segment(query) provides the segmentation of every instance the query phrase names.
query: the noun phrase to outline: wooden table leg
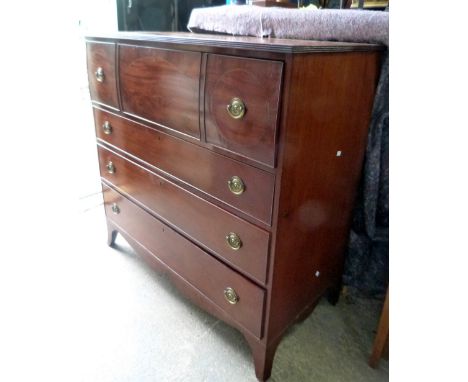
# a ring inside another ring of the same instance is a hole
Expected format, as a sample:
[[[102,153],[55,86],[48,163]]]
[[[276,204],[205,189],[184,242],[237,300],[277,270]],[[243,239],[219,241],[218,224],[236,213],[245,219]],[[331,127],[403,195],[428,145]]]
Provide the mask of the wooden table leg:
[[[387,288],[386,296],[380,319],[378,328],[374,342],[372,353],[369,359],[369,364],[372,368],[376,368],[381,357],[386,344],[389,338],[389,292]]]

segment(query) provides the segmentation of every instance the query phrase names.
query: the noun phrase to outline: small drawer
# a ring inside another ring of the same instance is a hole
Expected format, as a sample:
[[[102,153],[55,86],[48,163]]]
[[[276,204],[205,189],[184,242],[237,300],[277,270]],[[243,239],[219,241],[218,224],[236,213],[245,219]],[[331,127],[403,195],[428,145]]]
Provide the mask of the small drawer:
[[[160,132],[116,115],[94,108],[97,137],[118,148],[144,161],[208,194],[221,201],[271,226],[271,219],[275,176],[267,172],[231,159],[196,145]],[[236,190],[229,187],[231,179],[235,177],[239,178],[245,187],[240,194]]]
[[[255,285],[202,250],[114,190],[104,186],[104,198],[107,217],[134,239],[145,246],[151,253],[227,313],[235,320],[258,338],[262,337],[263,308],[265,300],[265,291]]]
[[[261,283],[265,284],[269,247],[269,233],[253,225],[198,197],[160,176],[155,174],[109,150],[98,146],[101,176],[119,190],[143,205],[164,221],[176,228],[193,240],[236,268]]]
[[[119,59],[120,85],[122,101],[122,108],[124,112],[199,139],[200,135],[199,120],[199,83],[201,59],[201,53],[194,52],[174,51],[141,46],[125,45],[119,45]]]
[[[272,167],[275,167],[276,139],[276,134],[283,66],[283,62],[215,55],[208,55],[206,71],[205,100],[205,126],[207,142]]]
[[[91,100],[111,107],[117,109],[119,108],[116,84],[115,69],[115,51],[116,47],[114,43],[109,43],[87,42],[87,64],[90,94]]]

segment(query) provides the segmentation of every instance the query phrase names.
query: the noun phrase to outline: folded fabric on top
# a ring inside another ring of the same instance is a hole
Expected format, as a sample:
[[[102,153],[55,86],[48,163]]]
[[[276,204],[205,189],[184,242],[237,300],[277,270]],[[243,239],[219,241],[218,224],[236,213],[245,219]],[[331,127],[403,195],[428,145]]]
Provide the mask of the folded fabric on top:
[[[382,44],[388,46],[389,24],[389,12],[356,10],[338,10],[334,9],[318,10],[305,8],[299,9],[293,9],[270,7],[248,6],[224,6],[200,8],[193,9],[187,27],[191,32],[211,32],[262,37],[269,37],[311,40],[339,41]]]

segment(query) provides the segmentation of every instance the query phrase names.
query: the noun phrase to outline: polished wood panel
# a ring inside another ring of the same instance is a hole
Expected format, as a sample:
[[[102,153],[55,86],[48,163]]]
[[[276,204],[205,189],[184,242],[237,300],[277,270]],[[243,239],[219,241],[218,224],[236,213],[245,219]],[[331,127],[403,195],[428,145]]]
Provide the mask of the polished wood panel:
[[[129,203],[144,214],[122,222],[139,240],[130,235],[113,218],[108,208],[109,244],[113,241],[118,230],[153,267],[165,270],[181,290],[201,307],[239,329],[243,334],[252,350],[257,378],[263,381],[269,377],[276,349],[288,327],[312,312],[320,296],[331,291],[332,302],[338,295],[351,214],[364,152],[378,69],[380,47],[375,45],[184,34],[160,33],[118,33],[88,38],[88,41],[119,43],[126,58],[116,62],[126,65],[127,89],[118,91],[136,107],[116,114],[96,110],[96,125],[103,182],[119,190],[119,204]],[[201,275],[211,279],[219,266],[244,280],[257,291],[248,308],[235,318],[221,306],[220,296],[207,296],[196,287]],[[216,184],[220,171],[243,171],[247,183],[246,198],[254,183],[258,194],[245,205],[240,199],[230,200]],[[186,123],[181,123],[173,108],[177,100],[153,105],[147,99],[159,89],[148,77],[161,76],[166,96],[169,92],[195,93],[193,109],[183,94],[184,110],[191,114]],[[172,252],[180,240],[191,245],[182,251],[191,254],[194,247],[215,265],[197,268],[190,266],[180,273],[197,273],[195,281],[189,282],[175,270],[183,260]],[[244,118],[235,120],[228,116],[226,106],[235,96],[243,99],[247,108]],[[227,232],[238,232],[244,244],[239,251],[231,251],[224,240]],[[147,218],[165,224],[173,230],[176,244],[155,230]],[[191,80],[185,81],[177,70],[180,57],[185,57]],[[103,116],[109,117],[116,130],[107,135],[100,130]],[[107,174],[105,166],[110,159],[115,164],[115,174]],[[270,227],[264,223],[268,204],[272,209]],[[155,258],[156,248],[167,254],[167,260]],[[241,128],[246,121],[250,121],[249,129]],[[260,179],[263,171],[272,177]],[[262,226],[264,230],[240,217]]]
[[[276,137],[276,132],[283,63],[280,62],[240,58],[218,55],[208,55],[206,73],[205,96],[205,126],[207,142],[265,164],[274,167],[275,163]],[[227,111],[227,106],[233,98],[240,98],[245,105],[245,115],[239,119],[232,118]]]
[[[89,42],[86,44],[87,50],[87,66],[89,83],[90,95],[92,101],[109,106],[118,110],[119,106],[118,97],[116,84],[115,55],[116,46],[115,43],[107,43]],[[95,74],[98,68],[102,68],[104,75],[103,82],[98,81]]]
[[[271,342],[283,333],[297,316],[329,288],[339,284],[344,262],[344,254],[349,232],[350,221],[362,165],[365,149],[374,93],[378,77],[379,57],[378,53],[348,53],[344,55],[325,54],[303,55],[294,55],[289,66],[291,71],[287,85],[290,89],[286,109],[285,127],[282,137],[281,163],[282,171],[278,201],[274,256],[274,265],[271,270],[272,280],[268,337]],[[295,238],[290,241],[283,238]]]
[[[162,223],[118,193],[108,188],[104,188],[104,197],[106,216],[126,233],[139,243],[144,243],[144,247],[160,260],[226,312],[236,321],[258,338],[262,337],[262,322],[265,291],[211,257],[205,252],[185,239],[172,229]],[[224,296],[224,290],[228,287],[234,288],[239,297],[239,301],[235,304],[229,303]],[[112,209],[114,202],[118,207],[119,213],[115,214]]]
[[[119,45],[120,85],[123,111],[130,114],[198,138],[200,137],[199,118],[199,81],[201,61],[201,54],[193,52],[184,52],[126,45]]]
[[[274,175],[220,155],[196,145],[160,132],[111,113],[95,108],[94,113],[97,137],[112,145],[181,180],[225,203],[238,209],[267,224],[271,224],[271,218],[274,187]],[[235,195],[229,190],[227,182],[233,176],[239,176],[246,185],[246,190],[240,195]],[[106,121],[111,125],[111,133],[107,135],[102,127]]]
[[[143,205],[165,221],[180,230],[202,246],[212,251],[230,264],[261,283],[265,283],[269,244],[269,233],[253,225],[190,193],[164,178],[149,171],[100,146],[98,150],[100,163],[101,176],[108,182]],[[231,249],[226,242],[226,235],[232,232],[238,234],[242,241],[242,247],[238,250]],[[111,175],[106,167],[110,161],[115,167],[115,172]]]
[[[128,242],[138,255],[142,258],[155,270],[168,276],[171,281],[182,294],[210,314],[225,322],[241,331],[249,344],[257,344],[262,343],[258,338],[237,321],[235,321],[229,312],[221,308],[177,273],[158,258],[140,243],[133,238],[121,227],[111,220],[107,219],[108,236],[115,238],[119,233]],[[262,353],[260,349],[255,353]],[[113,246],[113,241],[109,244]]]

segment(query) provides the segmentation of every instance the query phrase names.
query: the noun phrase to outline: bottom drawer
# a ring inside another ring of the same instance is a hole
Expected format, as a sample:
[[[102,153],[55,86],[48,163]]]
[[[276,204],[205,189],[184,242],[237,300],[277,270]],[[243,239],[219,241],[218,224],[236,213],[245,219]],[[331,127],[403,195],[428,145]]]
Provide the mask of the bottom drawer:
[[[167,226],[111,188],[104,186],[104,196],[105,208],[107,217],[134,239],[218,306],[228,313],[238,323],[260,339],[262,335],[263,308],[265,296],[265,291],[252,283],[245,278],[229,268]]]

